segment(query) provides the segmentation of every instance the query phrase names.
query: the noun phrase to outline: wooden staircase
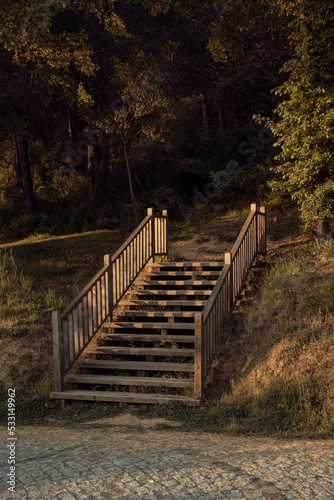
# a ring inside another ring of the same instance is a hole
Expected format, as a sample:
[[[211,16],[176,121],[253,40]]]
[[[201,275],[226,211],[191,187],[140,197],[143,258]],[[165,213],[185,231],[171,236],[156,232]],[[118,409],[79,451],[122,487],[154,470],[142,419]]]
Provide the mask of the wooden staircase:
[[[265,207],[258,208],[252,203],[250,212],[239,235],[230,252],[225,253],[224,262],[156,262],[160,259],[168,260],[168,218],[165,210],[158,216],[150,207],[145,218],[114,255],[104,255],[104,265],[100,270],[63,312],[53,311],[52,318],[55,390],[50,396],[63,402],[67,400],[93,400],[114,402],[151,404],[178,401],[199,405],[204,395],[206,380],[228,325],[228,318],[237,302],[250,270],[258,255],[266,253],[266,220]]]
[[[194,323],[195,315],[203,310],[224,266],[224,262],[165,262],[148,264],[139,275],[106,322],[101,333],[86,348],[73,367],[65,376],[65,391],[52,393],[51,397],[63,400],[95,400],[115,402],[151,404],[168,402],[172,400],[192,404],[199,404],[200,400],[194,396],[194,362],[195,348]]]

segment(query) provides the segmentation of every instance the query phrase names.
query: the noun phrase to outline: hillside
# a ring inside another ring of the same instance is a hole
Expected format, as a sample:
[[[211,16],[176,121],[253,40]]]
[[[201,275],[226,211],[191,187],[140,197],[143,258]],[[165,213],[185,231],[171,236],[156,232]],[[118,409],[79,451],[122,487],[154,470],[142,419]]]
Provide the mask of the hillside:
[[[312,241],[301,234],[297,219],[289,214],[277,220],[274,211],[268,215],[268,255],[251,274],[248,286],[233,316],[229,336],[225,339],[208,387],[206,405],[200,410],[175,406],[160,408],[142,408],[135,411],[140,415],[161,415],[187,422],[183,427],[234,433],[257,433],[283,435],[332,436],[334,428],[333,411],[334,364],[333,360],[334,302],[334,255],[330,247],[320,253]],[[44,416],[61,419],[74,412],[77,419],[87,418],[87,409],[67,409],[60,413],[48,399],[52,384],[51,310],[55,308],[63,309],[69,301],[101,266],[104,253],[113,253],[127,236],[119,231],[100,231],[58,238],[36,237],[0,247],[1,259],[1,292],[3,303],[0,312],[1,351],[0,358],[2,390],[14,385],[21,400],[21,419],[37,422]],[[225,251],[230,249],[245,218],[245,212],[234,212],[209,218],[202,214],[200,220],[193,219],[187,223],[171,227],[171,253],[173,258],[197,259],[222,258]],[[89,405],[89,414],[106,416],[121,411],[118,406],[95,405],[94,412]]]

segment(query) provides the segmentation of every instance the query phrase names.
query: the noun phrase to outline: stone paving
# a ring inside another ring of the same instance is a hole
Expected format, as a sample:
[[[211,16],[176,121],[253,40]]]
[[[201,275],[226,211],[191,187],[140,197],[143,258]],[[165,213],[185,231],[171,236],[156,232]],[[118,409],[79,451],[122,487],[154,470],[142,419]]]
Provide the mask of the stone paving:
[[[0,499],[38,500],[43,499],[147,499],[151,500],[176,499],[246,499],[250,500],[307,499],[327,500],[334,499],[334,442],[298,440],[285,441],[263,438],[230,437],[216,434],[186,433],[173,429],[160,431],[139,427],[81,426],[74,428],[27,427],[17,429],[16,454],[16,494],[8,493],[6,479],[9,469],[8,461],[7,434],[4,428],[0,428],[1,450],[1,466]]]

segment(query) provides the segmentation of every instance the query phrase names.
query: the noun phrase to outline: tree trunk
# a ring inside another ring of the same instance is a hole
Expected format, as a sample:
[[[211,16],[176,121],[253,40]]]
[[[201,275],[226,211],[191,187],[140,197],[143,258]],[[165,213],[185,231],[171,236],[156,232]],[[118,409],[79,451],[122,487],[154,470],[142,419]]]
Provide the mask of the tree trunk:
[[[18,181],[22,181],[22,173],[21,169],[19,152],[18,141],[17,137],[13,136],[14,156],[14,169],[16,178]]]
[[[96,163],[95,182],[95,188],[94,195],[96,200],[101,198],[101,200],[105,199],[108,167],[109,151],[109,145],[108,138],[107,134],[103,133],[102,140],[101,144],[98,147],[99,151],[98,156],[99,161]]]
[[[89,143],[88,146],[87,167],[88,182],[88,186],[89,196],[90,202],[94,202],[95,184],[95,159],[96,153],[95,151],[96,147]]]
[[[139,222],[139,218],[136,201],[135,198],[133,186],[132,175],[128,157],[126,141],[123,138],[124,154],[127,169],[129,185],[130,195],[133,209],[134,213],[135,220],[138,225]]]
[[[208,116],[207,103],[204,97],[201,101],[202,111],[203,119],[204,131],[204,135],[207,137],[209,134],[209,125]]]
[[[105,198],[108,166],[108,159],[109,147],[107,134],[103,134],[102,141],[99,145],[88,144],[88,156],[87,163],[89,187],[89,197],[91,202],[95,202],[98,200],[102,200]]]
[[[25,138],[18,137],[14,137],[14,149],[15,153],[14,164],[15,172],[18,179],[22,179],[27,210],[29,214],[35,213],[36,209],[36,201],[34,192],[29,159],[28,154],[28,144]]]
[[[313,233],[316,239],[316,241],[318,248],[326,241],[332,238],[333,235],[332,235],[329,221],[327,220],[325,221],[316,223],[313,227]]]

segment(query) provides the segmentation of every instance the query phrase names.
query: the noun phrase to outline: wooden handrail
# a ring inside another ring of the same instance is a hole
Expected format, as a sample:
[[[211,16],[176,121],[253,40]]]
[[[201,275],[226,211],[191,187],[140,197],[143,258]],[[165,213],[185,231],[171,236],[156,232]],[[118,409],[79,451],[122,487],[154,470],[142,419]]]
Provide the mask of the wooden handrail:
[[[130,245],[137,235],[145,225],[151,218],[153,216],[147,215],[144,219],[139,225],[127,239],[123,244],[111,257],[112,261],[116,260],[119,256],[125,249],[127,247]]]
[[[167,211],[164,211],[162,216],[155,216],[153,209],[147,209],[147,215],[119,249],[112,256],[106,255],[104,259],[104,266],[66,308],[63,312],[53,311],[52,316],[54,363],[55,385],[56,391],[62,391],[64,387],[64,376],[98,331],[144,267],[150,260],[154,260],[155,255],[167,255],[168,250],[167,233],[168,222]],[[154,233],[157,226],[157,239]]]
[[[230,270],[230,264],[225,264],[223,269],[218,279],[216,284],[213,289],[211,294],[202,312],[203,317],[203,321],[206,321],[207,318],[210,313],[215,302],[217,298],[217,296]]]
[[[108,270],[108,266],[105,266],[98,271],[98,272],[92,279],[84,288],[73,300],[61,314],[61,319],[64,319],[78,304],[87,293],[98,281],[104,273]]]
[[[226,327],[228,316],[233,310],[235,303],[246,280],[250,269],[258,254],[266,252],[266,215],[264,206],[257,210],[256,204],[251,204],[251,211],[246,220],[231,251],[225,254],[225,264],[207,302],[203,311],[195,315],[195,396],[200,400],[203,396],[205,381],[215,356],[220,345],[222,336]]]
[[[232,258],[234,258],[242,243],[248,230],[251,223],[256,215],[256,212],[251,211],[246,220],[231,250],[232,256]]]

